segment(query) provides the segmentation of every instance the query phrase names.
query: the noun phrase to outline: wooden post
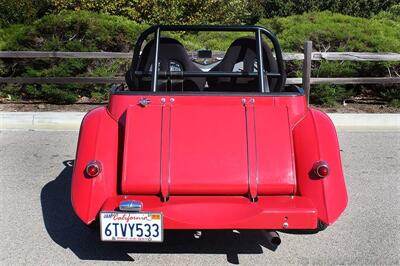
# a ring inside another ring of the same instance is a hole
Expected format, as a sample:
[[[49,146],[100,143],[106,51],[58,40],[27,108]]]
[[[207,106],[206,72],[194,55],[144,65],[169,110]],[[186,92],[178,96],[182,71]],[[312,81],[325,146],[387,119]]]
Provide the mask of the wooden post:
[[[304,45],[304,52],[303,71],[303,77],[302,79],[303,83],[303,87],[307,101],[307,106],[309,103],[310,90],[311,80],[311,72],[312,52],[312,41],[306,41]]]

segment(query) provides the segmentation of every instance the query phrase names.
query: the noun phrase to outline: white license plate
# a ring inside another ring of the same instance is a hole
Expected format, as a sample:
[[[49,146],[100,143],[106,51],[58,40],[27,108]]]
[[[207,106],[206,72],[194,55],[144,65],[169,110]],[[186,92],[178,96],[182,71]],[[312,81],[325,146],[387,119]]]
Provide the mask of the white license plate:
[[[163,242],[163,232],[162,213],[144,213],[122,212],[100,212],[100,231],[102,241],[123,241],[146,242]]]

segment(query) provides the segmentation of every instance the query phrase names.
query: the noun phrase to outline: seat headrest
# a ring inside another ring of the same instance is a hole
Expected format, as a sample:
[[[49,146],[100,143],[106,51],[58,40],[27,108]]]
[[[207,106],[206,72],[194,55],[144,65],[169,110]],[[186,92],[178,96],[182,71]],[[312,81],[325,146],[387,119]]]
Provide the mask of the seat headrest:
[[[193,64],[190,59],[183,45],[178,41],[174,39],[166,37],[161,37],[159,44],[159,54],[160,70],[165,71],[169,69],[169,64],[170,60],[179,62],[183,67],[185,71],[189,68],[192,68]],[[142,71],[146,71],[150,70],[150,67],[154,61],[154,49],[155,43],[152,39],[144,48],[141,56],[140,56],[138,68]]]
[[[219,66],[225,70],[230,69],[231,72],[235,64],[243,61],[244,67],[243,65],[244,71],[249,72],[253,71],[254,63],[257,57],[256,46],[256,41],[254,37],[242,37],[237,39],[231,44],[226,53],[225,56],[218,66]],[[277,64],[272,54],[271,50],[265,42],[262,42],[263,57],[265,66],[268,71],[271,71],[271,68],[277,69]]]
[[[182,44],[178,41],[172,38],[165,37],[161,37],[159,43],[159,71],[169,71],[171,62],[178,63],[182,67],[182,71],[201,71],[198,67],[194,65],[189,56],[186,50]],[[144,48],[140,57],[137,70],[142,71],[151,71],[151,67],[154,62],[155,50],[155,41],[151,40]],[[205,78],[184,78],[185,82],[189,87],[193,87],[193,83],[197,89],[203,89],[205,82]],[[131,82],[130,80],[130,76],[135,76],[126,74],[126,80],[130,88],[137,87],[136,83],[135,81]]]
[[[248,72],[254,72],[255,63],[257,58],[256,45],[256,39],[253,37],[241,37],[232,42],[221,62],[209,71],[221,71],[228,72],[233,71],[236,64],[243,61],[243,71]],[[238,79],[230,78],[209,78],[208,83],[211,90],[230,90],[236,87],[238,91],[257,90],[258,85],[258,81],[252,79],[248,79],[248,82],[243,84],[237,84]],[[262,42],[262,49],[264,65],[266,71],[275,73],[278,72],[278,64],[269,47],[265,42]],[[283,90],[282,83],[278,82],[277,78],[269,78],[269,83],[270,91],[278,91]]]

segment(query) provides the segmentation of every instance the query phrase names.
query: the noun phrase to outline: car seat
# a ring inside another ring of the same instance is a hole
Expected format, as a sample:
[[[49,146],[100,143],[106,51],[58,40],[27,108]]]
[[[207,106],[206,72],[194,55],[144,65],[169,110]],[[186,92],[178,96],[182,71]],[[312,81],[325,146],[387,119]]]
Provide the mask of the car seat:
[[[231,72],[237,70],[238,66],[242,64],[243,68],[239,71],[248,72],[257,72],[257,66],[256,39],[252,37],[241,37],[243,38],[236,39],[230,46],[221,62],[210,70],[211,71]],[[209,77],[207,80],[208,86],[207,91],[224,91],[247,92],[259,92],[258,77],[248,77],[244,78],[240,77]],[[271,50],[265,42],[262,43],[264,66],[267,72],[278,73],[278,65],[276,60],[273,55]],[[274,77],[268,77],[269,87],[271,92],[282,91],[283,89],[282,82],[279,82],[278,78]]]
[[[194,65],[194,64],[190,59],[183,45],[178,41],[172,38],[162,37],[159,43],[159,71],[188,71],[201,72],[201,69]],[[177,81],[172,79],[169,84],[166,80],[162,81],[159,77],[159,90],[183,91],[198,91],[203,90],[205,83],[205,78],[196,78],[186,77]],[[152,40],[145,46],[139,59],[137,71],[151,72],[154,61],[155,42]],[[127,83],[130,90],[150,90],[151,86],[151,77],[140,77],[135,75],[131,75],[128,71],[126,78]],[[130,80],[132,76],[134,80]],[[133,71],[131,68],[129,71]]]

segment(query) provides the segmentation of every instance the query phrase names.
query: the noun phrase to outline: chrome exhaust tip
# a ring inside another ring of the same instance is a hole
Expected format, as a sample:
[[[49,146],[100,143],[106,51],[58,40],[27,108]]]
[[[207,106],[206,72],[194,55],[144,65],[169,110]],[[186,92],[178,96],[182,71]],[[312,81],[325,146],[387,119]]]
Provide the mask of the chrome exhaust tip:
[[[124,211],[139,212],[141,211],[143,207],[143,203],[139,201],[131,200],[123,200],[125,201],[121,201],[119,205],[119,210]]]
[[[202,231],[195,231],[194,236],[195,239],[200,239],[202,235]]]

